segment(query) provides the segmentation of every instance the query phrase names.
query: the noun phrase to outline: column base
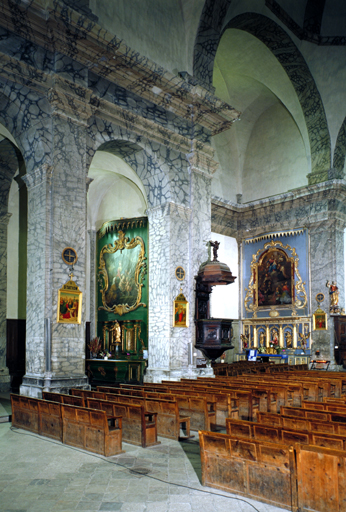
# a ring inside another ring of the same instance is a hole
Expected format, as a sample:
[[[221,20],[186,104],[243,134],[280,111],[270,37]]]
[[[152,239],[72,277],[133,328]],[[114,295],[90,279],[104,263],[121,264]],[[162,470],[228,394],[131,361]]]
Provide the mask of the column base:
[[[68,394],[71,388],[87,389],[91,389],[87,376],[63,377],[53,376],[48,373],[42,376],[24,376],[22,384],[20,387],[20,394],[37,398],[41,398],[43,391],[55,392]]]
[[[178,369],[167,369],[161,368],[153,369],[147,368],[144,377],[144,382],[151,383],[159,383],[163,380],[179,381],[182,377],[183,378],[197,379],[197,377],[214,377],[214,373],[212,367],[202,368],[197,368],[192,365]]]
[[[9,372],[9,370],[6,366],[5,368],[0,369],[0,392],[5,393],[9,392],[10,391],[11,379]]]

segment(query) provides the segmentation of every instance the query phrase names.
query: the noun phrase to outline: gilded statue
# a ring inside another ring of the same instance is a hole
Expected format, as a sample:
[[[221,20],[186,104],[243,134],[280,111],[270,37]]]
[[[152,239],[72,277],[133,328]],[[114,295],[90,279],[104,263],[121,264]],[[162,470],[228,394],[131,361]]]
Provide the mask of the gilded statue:
[[[292,348],[292,340],[293,342],[292,337],[293,339],[292,334],[290,331],[286,331],[285,335],[286,343],[286,348]]]
[[[307,346],[307,341],[310,335],[310,332],[305,332],[307,333],[299,333],[298,332],[299,336],[300,345],[304,353]]]
[[[243,334],[241,334],[240,337],[242,342],[243,348],[244,349],[248,348],[248,338]]]
[[[339,291],[335,281],[332,281],[331,285],[329,281],[326,282],[326,287],[329,288],[330,302],[330,310],[336,312],[337,312],[338,308],[339,295]]]
[[[259,338],[259,345],[265,347],[266,345],[266,337],[264,332],[261,332]]]
[[[112,327],[109,331],[111,338],[111,347],[113,348],[114,344],[116,346],[121,344],[121,328],[119,323],[117,322],[119,321],[114,321],[114,323]]]

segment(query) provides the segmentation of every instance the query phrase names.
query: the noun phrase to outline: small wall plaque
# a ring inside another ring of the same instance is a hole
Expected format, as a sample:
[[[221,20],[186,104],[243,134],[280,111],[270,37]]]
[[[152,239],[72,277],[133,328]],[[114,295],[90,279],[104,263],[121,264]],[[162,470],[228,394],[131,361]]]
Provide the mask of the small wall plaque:
[[[183,267],[182,266],[178,266],[175,271],[175,275],[178,280],[181,281],[185,279],[185,271]]]
[[[62,254],[62,258],[65,263],[69,265],[74,265],[76,262],[78,258],[76,251],[72,248],[71,247],[67,247],[63,249]]]

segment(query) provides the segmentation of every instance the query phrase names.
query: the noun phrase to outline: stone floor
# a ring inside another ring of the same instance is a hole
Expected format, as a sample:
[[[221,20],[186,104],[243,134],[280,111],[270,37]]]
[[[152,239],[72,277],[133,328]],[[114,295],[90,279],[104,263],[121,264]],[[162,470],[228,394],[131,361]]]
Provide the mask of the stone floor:
[[[12,429],[10,421],[0,422],[0,512],[69,512],[76,511],[91,512],[100,511],[104,512],[117,511],[126,512],[248,512],[256,511],[265,512],[278,512],[282,509],[245,498],[202,486],[200,482],[201,476],[201,466],[197,436],[187,442],[179,442],[160,438],[161,444],[146,449],[123,443],[124,453],[118,456],[107,458],[67,446],[20,429]],[[0,395],[0,416],[4,417],[10,414],[8,396]]]

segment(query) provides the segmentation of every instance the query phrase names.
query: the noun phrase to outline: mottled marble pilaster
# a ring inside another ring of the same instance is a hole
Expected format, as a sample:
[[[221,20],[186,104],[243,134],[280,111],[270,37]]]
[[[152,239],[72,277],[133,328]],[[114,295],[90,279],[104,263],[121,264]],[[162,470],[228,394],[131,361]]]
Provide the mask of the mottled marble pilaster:
[[[10,390],[10,377],[8,368],[6,366],[6,314],[7,292],[7,227],[11,214],[4,214],[0,215],[0,392],[5,392]]]
[[[149,260],[150,264],[149,299],[149,366],[147,370],[147,375],[151,374],[153,379],[162,372],[167,376],[172,368],[179,368],[183,365],[187,366],[187,344],[191,337],[191,328],[173,328],[173,301],[178,294],[181,286],[187,300],[191,301],[189,285],[190,276],[186,276],[186,281],[181,283],[175,277],[175,268],[180,265],[188,270],[189,250],[189,227],[191,212],[189,208],[185,208],[172,203],[168,203],[147,211],[149,223]]]
[[[90,319],[90,337],[92,338],[97,335],[97,314],[96,307],[97,309],[96,300],[97,287],[96,278],[97,273],[96,254],[96,238],[97,232],[93,229],[88,230],[89,244],[89,257],[90,261],[89,270],[90,274],[89,281],[89,287]]]
[[[81,324],[65,324],[57,323],[58,291],[69,278],[70,267],[63,262],[61,254],[65,247],[73,247],[79,256],[74,268],[74,279],[82,292],[85,293],[86,212],[85,158],[86,148],[85,128],[82,122],[74,122],[66,115],[61,115],[57,111],[53,118],[53,147],[51,157],[52,167],[45,166],[24,177],[28,187],[28,276],[27,299],[27,343],[26,372],[21,389],[22,394],[39,396],[43,387],[58,390],[77,385],[88,385],[84,373],[85,345],[85,305],[83,304]],[[51,339],[47,341],[44,327],[46,317],[51,323]],[[51,343],[51,359],[47,361],[47,343]]]
[[[345,223],[331,219],[313,224],[310,228],[310,258],[311,280],[311,293],[312,313],[316,310],[318,306],[315,298],[318,293],[322,292],[325,296],[325,300],[321,306],[328,314],[328,331],[315,331],[312,333],[313,345],[313,353],[319,349],[322,357],[331,361],[333,368],[334,362],[334,320],[329,311],[330,303],[329,290],[326,286],[327,279],[329,282],[336,281],[339,289],[339,305],[343,306],[345,302],[344,279],[344,233]]]
[[[194,376],[199,372],[188,366],[188,351],[190,343],[195,343],[194,309],[195,296],[194,292],[195,282],[194,278],[198,271],[200,264],[208,259],[207,243],[210,239],[211,227],[211,211],[210,207],[211,193],[211,172],[199,165],[198,160],[190,156],[190,165],[189,169],[190,189],[189,206],[182,206],[171,202],[148,210],[149,228],[149,251],[150,273],[149,300],[149,364],[146,376],[147,380],[158,381],[164,378],[176,379],[184,375]],[[181,289],[190,304],[188,328],[181,328],[173,327],[173,302]],[[177,266],[182,266],[186,272],[186,276],[183,282],[178,281],[175,276],[175,270]]]

